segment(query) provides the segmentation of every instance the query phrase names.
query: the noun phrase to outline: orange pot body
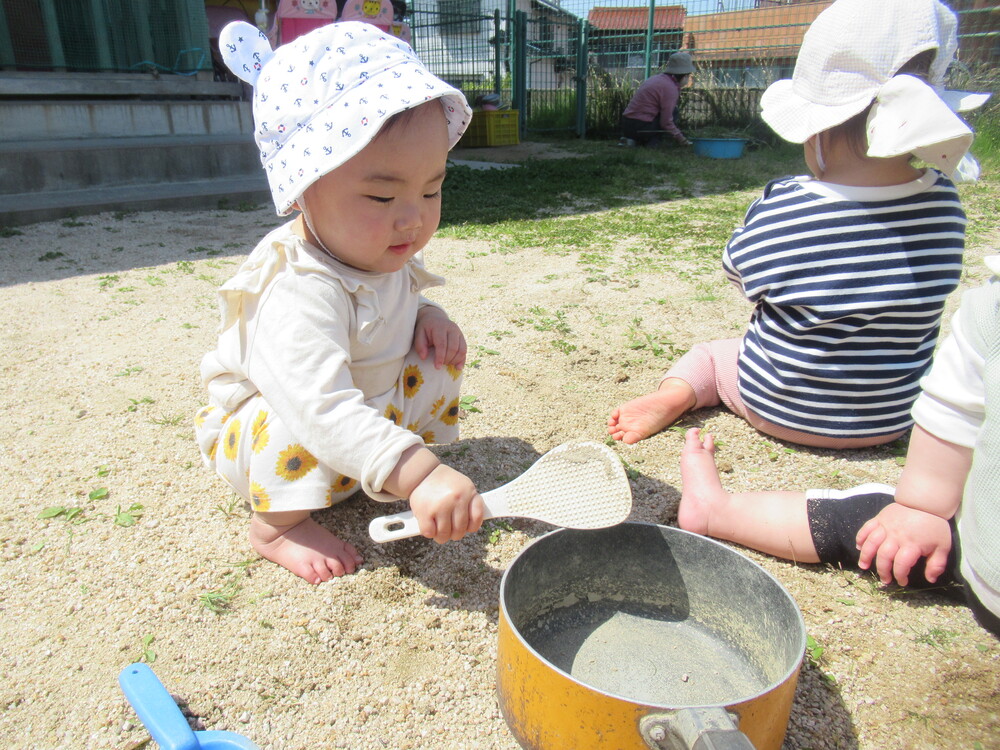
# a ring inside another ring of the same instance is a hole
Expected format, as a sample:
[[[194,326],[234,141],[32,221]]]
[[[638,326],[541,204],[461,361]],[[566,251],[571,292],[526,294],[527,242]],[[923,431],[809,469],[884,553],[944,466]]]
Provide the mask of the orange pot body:
[[[671,527],[639,523],[626,523],[598,530],[559,529],[533,542],[510,564],[501,581],[497,678],[500,708],[517,741],[530,750],[644,750],[650,747],[688,748],[718,741],[729,747],[754,745],[755,750],[780,750],[785,735],[806,644],[805,626],[796,603],[778,580],[743,555],[714,540]],[[699,690],[667,690],[669,683],[687,674]],[[635,630],[628,618],[653,624],[653,630]],[[589,671],[594,663],[613,676]],[[680,663],[687,672],[674,673]],[[674,648],[684,649],[671,659]]]
[[[668,707],[643,704],[612,696],[585,685],[552,666],[529,647],[511,625],[501,609],[497,660],[499,705],[507,724],[522,747],[531,750],[649,750],[638,728],[640,720],[648,714],[658,714],[675,710]],[[780,750],[786,732],[798,676],[797,669],[782,682],[756,698],[726,706],[729,711],[739,716],[738,727],[758,750]]]

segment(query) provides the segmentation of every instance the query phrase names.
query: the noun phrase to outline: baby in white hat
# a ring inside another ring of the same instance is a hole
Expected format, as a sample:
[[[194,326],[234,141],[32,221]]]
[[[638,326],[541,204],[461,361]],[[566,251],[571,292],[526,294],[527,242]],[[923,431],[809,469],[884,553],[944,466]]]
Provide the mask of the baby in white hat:
[[[631,444],[662,430],[690,410],[722,403],[770,437],[824,448],[855,448],[888,443],[905,434],[912,424],[910,411],[935,347],[946,297],[957,287],[961,275],[966,219],[950,176],[958,169],[972,140],[972,131],[952,110],[981,104],[985,97],[942,91],[943,78],[957,47],[957,17],[937,0],[838,0],[818,16],[805,34],[792,79],[775,82],[762,96],[762,116],[783,139],[802,144],[811,175],[785,178],[769,183],[728,243],[723,256],[724,271],[754,306],[749,326],[743,337],[697,344],[666,373],[657,390],[617,407],[608,420],[609,435]],[[917,166],[915,157],[932,166]]]
[[[219,36],[225,64],[254,87],[255,136],[278,214],[296,216],[264,237],[233,277],[220,290],[222,323],[217,347],[203,358],[201,370],[210,401],[196,416],[196,435],[203,457],[254,509],[249,536],[254,549],[313,584],[354,571],[363,560],[355,548],[315,521],[310,514],[345,499],[359,488],[380,501],[408,498],[423,535],[442,543],[479,530],[485,508],[472,480],[441,463],[424,444],[450,442],[458,437],[459,392],[467,345],[458,326],[420,292],[444,282],[424,268],[421,252],[437,228],[447,156],[472,118],[463,94],[429,73],[407,44],[369,24],[345,22],[324,26],[272,51],[263,33],[246,23],[231,23]]]

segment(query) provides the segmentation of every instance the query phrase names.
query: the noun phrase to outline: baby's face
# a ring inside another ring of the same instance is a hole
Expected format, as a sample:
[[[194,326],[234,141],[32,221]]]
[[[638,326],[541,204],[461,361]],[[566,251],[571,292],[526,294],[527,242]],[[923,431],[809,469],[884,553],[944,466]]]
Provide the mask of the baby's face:
[[[379,135],[357,155],[310,186],[303,197],[313,229],[326,248],[343,262],[361,270],[386,273],[396,271],[425,246],[437,228],[440,220],[441,196],[448,150],[448,131],[440,101],[434,100],[415,109],[410,116]]]

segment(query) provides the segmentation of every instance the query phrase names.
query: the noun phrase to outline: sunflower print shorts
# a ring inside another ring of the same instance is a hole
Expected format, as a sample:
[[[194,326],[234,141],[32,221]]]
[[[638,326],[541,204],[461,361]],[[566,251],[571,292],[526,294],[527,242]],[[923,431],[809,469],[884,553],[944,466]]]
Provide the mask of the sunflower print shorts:
[[[257,511],[315,510],[329,507],[347,498],[361,487],[357,478],[343,475],[322,463],[300,444],[259,393],[229,414],[214,406],[204,406],[195,415],[196,438],[205,463],[218,472],[223,479]],[[412,350],[407,357],[395,389],[365,402],[385,417],[422,437],[425,443],[448,443],[458,439],[459,395],[463,372],[452,367],[435,370],[432,359],[422,360]]]

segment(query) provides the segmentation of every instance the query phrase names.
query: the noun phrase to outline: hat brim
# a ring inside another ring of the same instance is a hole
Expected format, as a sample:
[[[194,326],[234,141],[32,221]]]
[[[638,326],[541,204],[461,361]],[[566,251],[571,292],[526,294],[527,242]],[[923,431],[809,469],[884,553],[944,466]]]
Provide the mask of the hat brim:
[[[1000,277],[1000,255],[989,255],[984,258],[985,263],[988,268],[995,276]]]
[[[839,125],[865,109],[874,99],[878,91],[866,92],[862,97],[850,102],[832,106],[824,105],[801,96],[795,92],[793,79],[782,79],[770,85],[761,97],[761,117],[781,138],[794,143],[803,143],[813,135]],[[964,112],[980,107],[990,98],[991,94],[963,91],[946,90],[938,92],[939,96],[953,111]]]
[[[694,72],[694,66],[693,64],[689,66],[678,66],[672,67],[668,65],[663,71],[664,73],[676,75],[686,75]]]
[[[872,102],[872,97],[867,94],[853,101],[832,106],[824,105],[801,96],[794,91],[794,82],[790,79],[782,79],[770,85],[761,98],[761,117],[781,138],[794,143],[803,143],[812,136],[842,123],[865,109]]]

